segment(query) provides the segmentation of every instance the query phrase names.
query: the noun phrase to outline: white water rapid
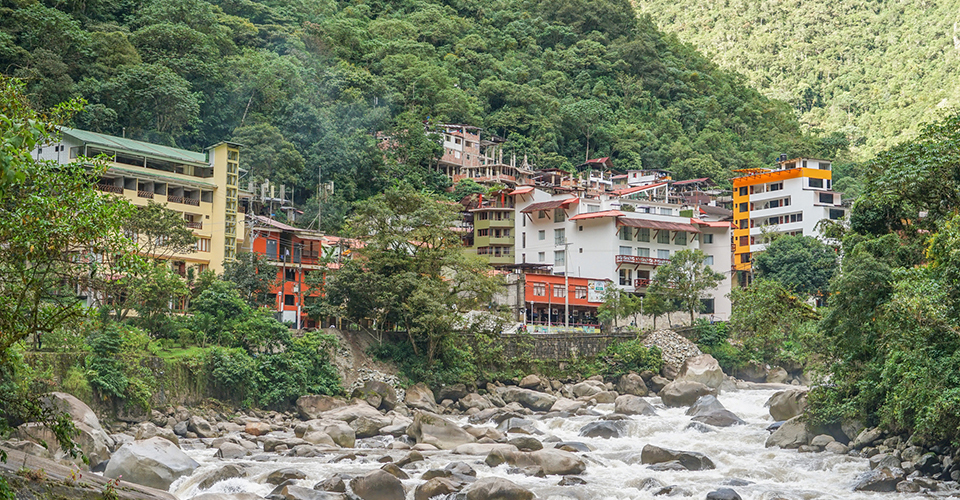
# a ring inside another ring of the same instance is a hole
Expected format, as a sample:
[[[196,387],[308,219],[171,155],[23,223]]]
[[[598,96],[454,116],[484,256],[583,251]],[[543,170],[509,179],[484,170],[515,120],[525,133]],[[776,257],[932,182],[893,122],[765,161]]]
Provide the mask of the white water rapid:
[[[579,499],[652,499],[659,488],[645,490],[637,489],[642,480],[651,477],[678,487],[670,497],[704,499],[707,493],[722,487],[733,488],[745,500],[771,500],[780,498],[792,500],[841,499],[918,498],[922,495],[852,492],[855,477],[869,468],[866,459],[828,453],[803,453],[764,446],[772,419],[764,405],[775,390],[747,390],[723,393],[718,399],[729,410],[741,417],[748,425],[733,426],[706,433],[686,428],[692,417],[684,415],[686,408],[664,408],[659,398],[647,398],[656,408],[658,416],[630,416],[628,436],[614,439],[582,438],[578,433],[582,426],[598,418],[591,416],[539,420],[531,416],[544,435],[538,437],[556,436],[562,440],[583,442],[596,449],[582,455],[587,462],[587,470],[581,476],[587,484],[575,486],[557,486],[561,476],[529,477],[519,473],[509,473],[507,464],[491,468],[483,463],[485,457],[456,455],[446,452],[424,452],[425,460],[404,468],[412,478],[403,481],[408,491],[406,500],[412,500],[422,472],[443,467],[451,461],[464,461],[476,469],[478,477],[493,476],[504,477],[531,490],[542,500]],[[377,459],[388,453],[395,458],[405,456],[406,450],[356,449],[357,459],[328,463],[335,457],[351,450],[316,458],[297,458],[269,454],[270,461],[254,461],[250,458],[226,461],[214,457],[215,448],[186,451],[202,465],[195,473],[174,483],[169,490],[182,500],[187,500],[201,493],[227,493],[250,492],[266,497],[275,486],[262,482],[269,473],[282,467],[296,467],[308,476],[296,484],[309,488],[336,473],[361,475],[383,466]],[[654,471],[640,463],[640,451],[646,443],[666,448],[703,453],[715,463],[717,469],[702,471]],[[201,491],[197,486],[204,476],[227,462],[242,463],[247,469],[248,477],[223,481]],[[600,413],[612,412],[613,404],[596,406]],[[724,485],[734,479],[750,483],[745,485]]]

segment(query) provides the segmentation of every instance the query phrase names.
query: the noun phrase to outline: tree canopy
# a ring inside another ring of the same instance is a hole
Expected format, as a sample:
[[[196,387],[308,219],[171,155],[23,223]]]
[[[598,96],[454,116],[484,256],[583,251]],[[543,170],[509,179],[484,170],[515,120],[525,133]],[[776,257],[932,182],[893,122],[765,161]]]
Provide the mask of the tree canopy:
[[[821,296],[827,293],[830,279],[835,275],[839,267],[837,254],[834,249],[814,237],[784,235],[777,238],[762,251],[754,254],[753,267],[758,278],[773,280],[794,293],[810,296]]]
[[[702,306],[701,300],[707,290],[717,288],[724,276],[712,269],[705,263],[707,255],[698,249],[693,250],[688,249],[679,251],[671,256],[670,262],[657,268],[651,288],[652,293],[678,302],[683,309],[689,312],[691,326],[694,322],[695,313],[700,311]]]

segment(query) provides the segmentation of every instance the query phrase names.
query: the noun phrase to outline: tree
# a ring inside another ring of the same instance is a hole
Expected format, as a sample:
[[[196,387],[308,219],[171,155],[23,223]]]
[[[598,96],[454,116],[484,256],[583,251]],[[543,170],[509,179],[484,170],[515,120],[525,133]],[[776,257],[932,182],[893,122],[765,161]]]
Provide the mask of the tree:
[[[724,278],[722,274],[713,271],[709,266],[705,264],[706,256],[702,251],[689,249],[677,252],[671,257],[670,262],[657,268],[651,288],[652,292],[679,302],[682,308],[689,312],[691,326],[694,322],[695,314],[701,307],[701,299],[706,291],[717,287]]]
[[[747,351],[751,353],[757,363],[782,362],[788,359],[786,352],[789,343],[794,343],[793,347],[800,342],[799,335],[804,324],[819,319],[818,314],[812,308],[777,281],[771,280],[757,279],[747,287],[734,289],[731,293],[732,311],[729,326],[738,340],[742,341]]]
[[[575,129],[585,138],[585,161],[590,159],[590,141],[600,128],[611,112],[608,106],[600,100],[592,99],[578,100],[563,106],[562,111],[564,117],[571,125]]]
[[[756,254],[753,260],[753,266],[758,278],[775,280],[793,293],[809,296],[823,297],[828,289],[830,280],[836,273],[839,266],[837,255],[834,249],[814,237],[784,235],[769,244],[764,251]]]
[[[255,308],[269,307],[275,305],[276,299],[273,288],[277,281],[277,267],[269,262],[265,256],[248,252],[239,252],[234,261],[226,262],[224,266],[223,280],[233,283],[243,299],[251,306]]]
[[[33,160],[30,154],[39,145],[52,141],[56,134],[55,125],[82,107],[79,101],[63,104],[42,115],[28,107],[22,82],[0,77],[0,169],[0,241],[4,250],[0,253],[0,415],[0,434],[8,430],[8,424],[37,419],[50,423],[63,449],[76,452],[70,440],[69,417],[59,417],[41,404],[16,375],[22,366],[14,348],[30,335],[40,335],[86,315],[88,311],[76,293],[99,255],[128,252],[127,242],[120,234],[121,221],[129,214],[129,204],[99,192],[94,186],[104,167],[95,163],[89,166],[77,163],[63,165]]]

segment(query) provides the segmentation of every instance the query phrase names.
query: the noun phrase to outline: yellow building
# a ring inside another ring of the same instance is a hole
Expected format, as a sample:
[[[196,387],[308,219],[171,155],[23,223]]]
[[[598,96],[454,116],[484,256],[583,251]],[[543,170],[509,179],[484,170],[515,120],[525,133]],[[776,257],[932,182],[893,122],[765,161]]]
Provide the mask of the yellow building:
[[[204,152],[197,152],[63,127],[60,143],[42,145],[33,155],[38,159],[69,163],[80,157],[106,157],[108,168],[99,181],[98,189],[124,197],[135,205],[146,206],[151,200],[183,214],[185,226],[191,229],[198,240],[194,251],[170,257],[174,270],[184,275],[191,266],[198,273],[208,269],[218,273],[222,272],[224,262],[235,258],[236,252],[244,238],[244,218],[238,216],[238,198],[244,195],[239,190],[239,145],[225,142],[208,147]]]

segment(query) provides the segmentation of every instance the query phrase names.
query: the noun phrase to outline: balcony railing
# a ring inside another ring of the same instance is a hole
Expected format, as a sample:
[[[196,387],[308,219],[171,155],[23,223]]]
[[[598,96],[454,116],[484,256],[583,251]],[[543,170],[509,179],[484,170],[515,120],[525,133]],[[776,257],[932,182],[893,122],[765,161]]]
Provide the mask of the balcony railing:
[[[664,265],[670,262],[670,259],[665,259],[641,256],[623,255],[617,255],[614,261],[618,264],[632,264],[656,266]]]
[[[167,200],[172,203],[177,203],[198,206],[200,205],[200,199],[188,198],[180,196],[168,195]]]
[[[123,194],[124,189],[123,187],[109,184],[97,184],[97,187],[100,191],[113,193],[118,194]]]
[[[642,288],[649,287],[652,282],[652,279],[639,278],[634,280],[634,287],[637,288]]]
[[[138,197],[142,198],[146,198],[153,199],[154,197],[154,192],[142,190],[138,190],[137,193]]]
[[[192,229],[202,229],[202,222],[185,222],[185,227]]]

